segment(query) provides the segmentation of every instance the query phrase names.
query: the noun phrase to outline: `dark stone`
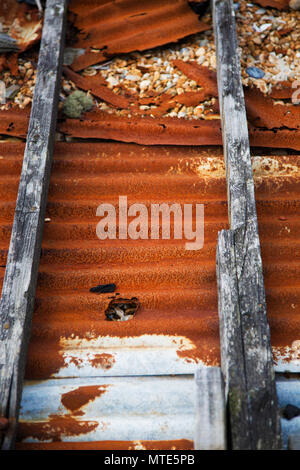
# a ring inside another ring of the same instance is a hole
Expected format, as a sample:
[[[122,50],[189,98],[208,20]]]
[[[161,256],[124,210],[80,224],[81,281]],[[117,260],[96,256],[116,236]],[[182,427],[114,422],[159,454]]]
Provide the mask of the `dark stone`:
[[[90,290],[90,292],[95,293],[112,293],[114,292],[116,288],[116,284],[112,283],[108,284],[106,284],[95,286],[97,287],[92,287]]]
[[[289,404],[284,408],[283,413],[283,417],[288,420],[290,420],[300,415],[300,408],[299,408],[296,406]]]

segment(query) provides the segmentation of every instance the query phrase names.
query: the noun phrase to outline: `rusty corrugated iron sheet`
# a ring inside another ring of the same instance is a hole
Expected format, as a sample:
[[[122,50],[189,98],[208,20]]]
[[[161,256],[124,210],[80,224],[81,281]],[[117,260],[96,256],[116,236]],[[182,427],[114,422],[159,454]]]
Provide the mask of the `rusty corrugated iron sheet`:
[[[136,356],[136,348],[142,347],[156,363],[150,366],[157,367],[158,373],[166,373],[163,356],[159,352],[160,346],[164,349],[173,371],[190,372],[197,361],[209,364],[218,363],[218,328],[215,274],[215,243],[218,230],[227,226],[225,173],[221,151],[187,147],[145,147],[129,144],[106,143],[100,144],[68,144],[58,143],[50,189],[47,216],[51,219],[45,227],[36,304],[27,372],[27,377],[32,379],[69,376],[74,374],[93,375],[100,373],[122,375],[125,369],[128,374],[133,363],[140,372],[144,366]],[[297,238],[299,234],[297,213],[299,200],[297,184],[300,156],[283,157],[254,157],[258,209],[269,313],[276,358],[288,356],[297,366],[297,319],[299,290],[297,286],[299,274]],[[115,240],[99,241],[96,235],[96,208],[102,202],[117,203],[119,194],[128,194],[128,203],[137,202],[197,202],[205,204],[205,242],[202,250],[192,252],[186,251],[182,240]],[[1,248],[3,266],[9,238],[9,224],[18,182],[16,171],[20,164],[20,144],[2,144],[1,204],[3,208]],[[107,322],[104,313],[112,294],[96,295],[89,292],[91,286],[114,281],[122,297],[138,297],[141,307],[133,321],[126,322]],[[126,359],[131,358],[134,362],[126,366]],[[11,152],[18,149],[18,158]]]
[[[161,440],[163,446],[190,446],[191,435],[174,433],[182,427],[180,418],[175,427],[170,415],[164,419],[169,423],[164,435],[153,432],[151,439],[136,428],[135,438],[127,438],[125,428],[121,439],[111,431],[120,427],[123,421],[114,421],[115,428],[106,427],[99,422],[99,413],[108,408],[103,401],[107,391],[103,385],[115,384],[111,392],[123,397],[124,375],[149,375],[179,374],[183,378],[194,371],[196,364],[219,364],[219,351],[215,255],[217,231],[227,226],[227,213],[225,171],[221,149],[167,146],[148,147],[121,143],[85,143],[57,143],[49,196],[35,310],[27,368],[20,432],[21,448],[47,448],[46,441],[70,440],[66,447],[87,448],[86,440],[94,439],[99,448],[136,445],[125,441]],[[253,157],[257,203],[271,335],[277,370],[299,370],[299,304],[300,282],[299,236],[300,226],[299,211],[300,201],[298,184],[300,167],[300,156]],[[96,208],[102,202],[117,203],[118,195],[128,195],[128,203],[143,202],[148,206],[154,202],[205,203],[205,237],[203,250],[187,252],[182,240],[116,240],[100,241],[96,236]],[[0,232],[1,280],[3,276],[24,145],[13,143],[1,143],[0,202],[1,209]],[[133,319],[126,322],[107,322],[104,313],[112,294],[93,295],[88,289],[98,284],[115,282],[122,297],[137,297],[142,305]],[[55,396],[45,407],[41,397],[47,397],[47,390]],[[183,422],[191,411],[189,404],[182,415]],[[64,444],[52,442],[49,448],[64,448]],[[157,389],[157,382],[152,387],[145,387],[151,394]],[[24,444],[37,439],[41,444]],[[153,449],[155,444],[139,444]],[[57,395],[54,387],[62,387]]]
[[[79,0],[72,0],[69,6],[69,10],[74,16],[70,15],[70,19],[79,31],[75,47],[87,49],[85,53],[76,59],[72,65],[73,70],[79,70],[96,63],[103,61],[116,54],[125,53],[137,50],[141,51],[175,41],[192,34],[210,29],[210,25],[200,21],[197,15],[189,5],[188,0],[149,0],[141,2],[136,0],[105,1],[96,3],[92,0],[83,3]]]
[[[19,137],[26,138],[29,121],[30,113],[30,108],[21,109],[16,107],[7,110],[0,111],[0,134],[3,134],[9,136]]]

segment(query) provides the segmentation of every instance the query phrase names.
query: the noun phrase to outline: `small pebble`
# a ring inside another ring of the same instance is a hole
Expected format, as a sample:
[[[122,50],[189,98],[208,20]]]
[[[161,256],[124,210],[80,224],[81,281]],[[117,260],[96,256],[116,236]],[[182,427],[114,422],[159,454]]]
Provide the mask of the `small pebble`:
[[[246,69],[246,73],[251,77],[256,79],[260,79],[260,78],[264,77],[265,74],[264,71],[256,67],[247,67]]]
[[[112,87],[113,87],[119,84],[119,80],[114,77],[110,76],[112,77],[109,77],[106,79],[107,81],[111,86]]]
[[[147,89],[151,83],[152,82],[148,79],[146,80],[142,80],[140,83],[140,89],[143,90]]]
[[[140,77],[136,75],[127,74],[126,76],[125,74],[125,78],[130,81],[139,81],[140,79]]]

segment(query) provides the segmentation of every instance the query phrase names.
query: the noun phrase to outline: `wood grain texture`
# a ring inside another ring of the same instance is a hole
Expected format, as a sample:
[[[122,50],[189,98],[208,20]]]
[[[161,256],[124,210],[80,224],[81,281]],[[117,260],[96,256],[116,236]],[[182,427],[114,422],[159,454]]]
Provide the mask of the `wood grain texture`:
[[[226,420],[223,378],[220,367],[199,367],[195,373],[196,397],[195,415],[196,419],[194,446],[195,450],[226,450]]]
[[[1,449],[10,449],[14,446],[29,338],[36,286],[40,253],[52,158],[62,64],[66,11],[66,0],[47,0],[38,64],[38,70],[21,176],[3,286],[1,304],[0,337],[0,415],[9,418],[9,426],[2,441]]]
[[[281,447],[280,430],[269,327],[267,319],[262,263],[260,249],[254,189],[247,123],[240,69],[234,14],[232,0],[212,0],[215,38],[217,54],[217,63],[218,85],[227,181],[229,219],[231,230],[227,234],[223,232],[219,236],[217,256],[217,266],[219,297],[219,311],[221,330],[229,333],[221,336],[222,364],[229,401],[232,445],[236,449],[276,449]],[[228,296],[229,290],[234,287],[236,293]],[[233,398],[236,402],[234,412],[232,412]],[[240,419],[244,421],[242,436]],[[231,270],[226,265],[227,261],[231,264]],[[237,413],[240,408],[241,416]]]

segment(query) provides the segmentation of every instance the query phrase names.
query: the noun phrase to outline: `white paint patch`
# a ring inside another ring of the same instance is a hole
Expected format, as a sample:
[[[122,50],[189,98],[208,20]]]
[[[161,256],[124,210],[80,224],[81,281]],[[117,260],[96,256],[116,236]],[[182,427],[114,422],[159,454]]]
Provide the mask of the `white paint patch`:
[[[86,349],[93,350],[91,349],[123,348],[127,348],[131,347],[136,348],[169,348],[181,350],[191,350],[195,348],[194,343],[189,339],[183,336],[161,335],[152,334],[130,337],[98,336],[96,338],[92,332],[86,334],[88,338],[80,338],[76,336],[70,338],[60,337],[60,345],[63,350],[73,349]]]
[[[134,337],[94,337],[90,332],[90,339],[84,339],[76,337],[70,338],[61,338],[60,342],[61,350],[64,360],[64,366],[52,377],[84,377],[154,375],[175,374],[192,374],[199,363],[206,366],[202,361],[178,356],[178,352],[191,351],[196,348],[193,342],[184,336],[158,335],[145,335]]]

